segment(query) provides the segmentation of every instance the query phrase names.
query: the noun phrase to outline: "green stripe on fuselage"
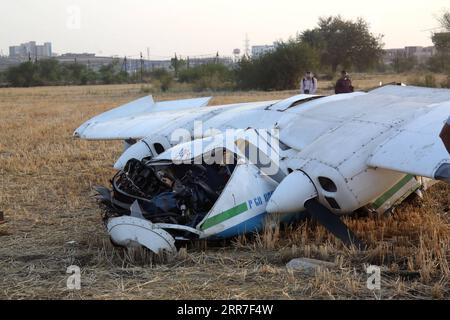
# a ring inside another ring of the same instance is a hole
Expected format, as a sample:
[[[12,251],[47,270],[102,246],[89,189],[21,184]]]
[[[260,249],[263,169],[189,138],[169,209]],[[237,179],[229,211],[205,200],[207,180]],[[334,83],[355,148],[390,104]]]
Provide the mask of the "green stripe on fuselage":
[[[246,202],[239,205],[221,213],[209,218],[202,224],[201,229],[204,230],[212,227],[222,222],[240,214],[248,210],[247,204]]]
[[[415,177],[411,175],[407,175],[403,178],[388,191],[378,198],[373,204],[374,209],[378,209],[379,208],[389,199],[396,193],[411,180],[411,179]]]

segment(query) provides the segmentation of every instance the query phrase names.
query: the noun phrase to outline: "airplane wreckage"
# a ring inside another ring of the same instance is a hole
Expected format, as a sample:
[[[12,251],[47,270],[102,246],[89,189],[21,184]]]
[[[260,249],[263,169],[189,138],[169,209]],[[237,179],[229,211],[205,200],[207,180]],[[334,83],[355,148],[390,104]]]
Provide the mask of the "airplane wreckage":
[[[213,106],[207,106],[211,98],[201,98],[160,102],[155,102],[150,95],[92,118],[75,130],[74,137],[90,140],[125,140],[125,150],[113,167],[118,170],[112,180],[112,190],[97,186],[100,201],[106,206],[105,223],[113,243],[124,247],[143,246],[156,253],[163,251],[175,254],[178,243],[199,239],[220,239],[258,231],[274,221],[287,222],[309,215],[347,245],[365,246],[339,218],[361,208],[380,213],[387,211],[413,193],[420,193],[437,181],[450,181],[450,157],[439,137],[439,133],[450,113],[450,90],[388,85],[370,91],[328,96],[310,95],[297,95],[284,100]],[[204,130],[198,130],[199,123]]]

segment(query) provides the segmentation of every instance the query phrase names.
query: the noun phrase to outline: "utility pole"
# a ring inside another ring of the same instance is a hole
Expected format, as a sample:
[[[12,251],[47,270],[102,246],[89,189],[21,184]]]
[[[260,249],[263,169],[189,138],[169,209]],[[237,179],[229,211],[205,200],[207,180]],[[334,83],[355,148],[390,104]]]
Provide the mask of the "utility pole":
[[[122,66],[122,70],[126,72],[126,74],[128,70],[127,69],[127,57],[125,56],[123,60]]]
[[[143,81],[143,69],[144,65],[143,56],[142,52],[140,52],[140,70],[141,84]]]
[[[175,77],[179,76],[178,75],[178,60],[176,52],[175,55],[173,62],[173,65],[175,73]]]

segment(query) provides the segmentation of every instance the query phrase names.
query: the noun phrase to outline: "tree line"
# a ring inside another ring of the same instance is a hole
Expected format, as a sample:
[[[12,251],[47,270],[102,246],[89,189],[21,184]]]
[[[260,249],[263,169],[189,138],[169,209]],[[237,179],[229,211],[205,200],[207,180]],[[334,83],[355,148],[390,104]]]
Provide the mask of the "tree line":
[[[10,68],[0,76],[0,83],[5,81],[8,85],[23,87],[45,85],[71,84],[75,85],[150,82],[163,91],[170,89],[175,83],[186,84],[195,90],[275,90],[295,89],[305,71],[309,70],[331,80],[341,68],[359,72],[382,71],[406,72],[415,69],[424,69],[436,72],[450,72],[450,41],[437,34],[432,39],[439,52],[422,66],[412,57],[401,56],[395,57],[391,66],[383,65],[383,37],[372,33],[367,22],[363,19],[347,20],[339,16],[320,18],[316,27],[305,31],[286,41],[277,42],[274,50],[257,57],[243,57],[232,69],[215,61],[205,65],[189,67],[189,62],[176,57],[171,60],[171,70],[162,69],[135,74],[130,74],[121,70],[119,61],[103,66],[97,72],[80,63],[62,64],[53,59],[28,62]],[[442,26],[449,29],[450,13],[446,13],[440,20]]]
[[[6,81],[10,86],[17,87],[25,87],[51,85],[83,85],[100,83],[104,84],[123,83],[130,80],[128,74],[117,68],[118,62],[114,61],[113,63],[103,66],[97,71],[92,70],[86,65],[74,62],[74,63],[63,64],[54,59],[45,59],[37,61],[28,61],[9,68],[3,73],[3,81]]]

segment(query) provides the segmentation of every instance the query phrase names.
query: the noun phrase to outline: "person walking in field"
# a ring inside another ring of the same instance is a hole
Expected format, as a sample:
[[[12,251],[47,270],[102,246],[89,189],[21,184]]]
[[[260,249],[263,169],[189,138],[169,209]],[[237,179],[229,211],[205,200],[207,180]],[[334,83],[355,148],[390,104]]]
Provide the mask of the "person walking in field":
[[[338,80],[335,87],[335,92],[336,94],[349,93],[354,92],[354,86],[353,88],[351,79],[348,74],[344,69],[341,73],[341,77]]]
[[[300,84],[300,90],[301,94],[315,94],[317,90],[317,87],[318,83],[312,72],[308,71],[307,71]]]

